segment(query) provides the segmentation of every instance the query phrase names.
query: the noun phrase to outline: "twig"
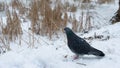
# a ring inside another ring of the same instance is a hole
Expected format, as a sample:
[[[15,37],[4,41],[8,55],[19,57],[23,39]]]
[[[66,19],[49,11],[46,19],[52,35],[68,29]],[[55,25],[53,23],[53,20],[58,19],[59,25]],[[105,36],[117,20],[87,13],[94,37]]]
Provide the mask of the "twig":
[[[86,66],[86,64],[77,62],[76,64],[77,64],[81,65]]]

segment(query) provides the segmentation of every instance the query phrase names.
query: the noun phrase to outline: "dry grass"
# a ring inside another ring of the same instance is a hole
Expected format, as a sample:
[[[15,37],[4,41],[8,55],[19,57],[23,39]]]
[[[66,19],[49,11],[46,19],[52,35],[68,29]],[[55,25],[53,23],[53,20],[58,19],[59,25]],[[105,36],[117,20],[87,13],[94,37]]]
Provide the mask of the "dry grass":
[[[114,0],[98,0],[98,3],[101,4],[110,3],[114,3],[116,1]]]
[[[81,12],[80,22],[80,26],[79,31],[82,32],[83,30],[83,24],[84,12]]]
[[[73,18],[68,18],[71,20],[72,24],[72,29],[76,32],[81,32],[85,33],[91,30],[92,28],[92,22],[93,18],[91,17],[95,17],[91,15],[89,11],[85,12],[87,11],[84,12],[83,10],[81,13],[81,16],[79,17],[79,21],[77,20],[76,19],[74,14]]]
[[[73,31],[78,32],[78,28],[79,24],[77,23],[79,23],[76,19],[75,15],[73,15],[73,18],[71,22],[72,22],[72,24],[73,28],[72,26]]]
[[[8,41],[7,41],[5,36],[1,34],[2,33],[3,23],[2,19],[0,19],[0,50],[0,54],[5,53],[5,52],[10,50],[10,46]]]
[[[98,4],[110,3],[114,3],[115,0],[97,0],[96,2],[100,3]],[[94,0],[82,0],[82,3],[89,3],[93,1]]]
[[[8,39],[8,40],[12,41],[16,40],[16,38],[22,34],[21,22],[16,12],[14,11],[12,11],[12,16],[9,10],[8,9],[6,13],[7,15],[7,25],[6,26],[2,28],[2,32]]]
[[[70,12],[76,12],[77,10],[77,6],[75,6],[75,4],[70,5],[69,2],[67,2],[64,4],[59,5],[63,8],[62,10]]]
[[[91,28],[91,14],[90,16],[88,11],[87,13],[82,12],[81,14],[80,21],[77,21],[75,17],[72,18],[68,17],[67,13],[68,11],[70,12],[74,12],[78,9],[77,8],[74,4],[72,5],[69,4],[69,2],[67,2],[64,4],[60,3],[62,2],[58,0],[56,0],[55,4],[56,3],[54,8],[51,8],[51,5],[52,1],[50,0],[35,0],[31,2],[30,7],[26,10],[26,7],[23,3],[18,0],[12,0],[11,5],[13,9],[15,9],[19,10],[19,17],[21,13],[22,14],[24,14],[21,16],[25,16],[23,15],[28,14],[28,15],[29,16],[25,18],[29,18],[31,22],[31,29],[33,33],[41,35],[49,36],[51,39],[53,34],[54,35],[58,33],[57,32],[62,30],[66,26],[68,22],[72,22],[73,28],[74,31],[79,32],[77,31],[90,30]],[[20,20],[13,20],[12,16],[16,18],[14,19],[16,19],[20,18],[16,16],[18,16],[17,13],[13,12],[11,13],[13,14],[9,13],[11,11],[8,11],[7,13],[9,23],[10,22],[9,24],[8,22],[9,26],[3,29],[3,33],[5,34],[9,34],[9,32],[11,36],[12,34],[13,26],[16,24],[14,22],[14,25],[12,25],[10,24],[14,21],[20,22]],[[90,0],[83,0],[82,3],[89,3],[92,1]],[[114,0],[105,0],[103,1],[109,2]],[[11,31],[8,30],[8,27],[11,27],[12,26]],[[21,33],[17,33],[13,32],[16,35],[14,36],[19,36],[16,34],[20,34]],[[22,30],[16,30],[19,32]],[[85,21],[82,19],[86,19],[86,21]],[[89,9],[88,7],[85,9]],[[84,6],[81,7],[84,8]],[[25,10],[26,11],[28,11],[26,13]],[[85,24],[82,23],[85,22]],[[101,1],[102,1],[102,0],[98,0]],[[85,16],[86,14],[86,18]],[[62,17],[63,15],[63,19]],[[28,13],[27,13],[28,12],[30,12]]]
[[[31,7],[29,12],[29,16],[31,21],[31,24],[32,32],[38,33],[37,32],[36,30],[39,28],[36,27],[38,23],[39,18],[39,14],[37,13],[39,13],[38,9],[38,5],[37,1],[33,1],[31,4]],[[39,27],[39,26],[38,25],[38,27]]]
[[[11,11],[8,9],[7,9],[6,13],[7,17],[6,26],[5,23],[4,24],[1,18],[0,23],[0,27],[2,35],[1,33],[0,38],[0,52],[5,53],[7,51],[11,50],[10,45],[11,40],[13,42],[14,40],[14,43],[16,39],[20,39],[22,34],[22,31],[21,22],[19,18],[19,16],[16,12],[15,10]]]
[[[0,12],[5,10],[5,3],[4,2],[0,2]]]
[[[90,3],[92,1],[90,0],[83,0],[82,3]]]
[[[19,14],[25,14],[26,10],[26,8],[23,3],[19,0],[12,0],[11,5],[13,9],[19,10]]]
[[[80,7],[80,9],[89,9],[87,8],[94,9],[97,5],[97,4],[101,4],[99,5],[103,4],[107,4],[114,3],[116,1],[114,0],[95,0],[97,1],[91,0],[78,0],[79,4],[78,7]],[[96,4],[96,5],[94,4],[95,2]],[[92,5],[92,3],[93,3],[93,4]]]
[[[48,0],[40,0],[42,1],[37,0],[35,2],[34,0],[31,4],[31,6],[29,15],[32,25],[31,23],[32,30],[34,33],[42,35],[46,35],[50,37],[51,39],[52,35],[53,35],[57,33],[57,31],[59,31],[64,28],[67,22],[67,13],[64,13],[64,17],[66,18],[62,19],[63,10],[61,9],[63,9],[60,4],[56,5],[54,9],[51,8],[50,5],[51,2]]]
[[[0,22],[0,26],[3,36],[4,37],[0,37],[0,43],[2,43],[3,47],[2,47],[3,49],[1,50],[4,50],[4,48],[8,50],[10,50],[10,45],[9,45],[11,41],[15,41],[17,39],[21,39],[19,45],[21,44],[21,40],[31,47],[34,47],[36,41],[40,42],[35,38],[35,34],[37,34],[43,36],[48,36],[51,40],[53,35],[58,35],[59,32],[62,32],[63,28],[69,23],[72,24],[72,29],[76,32],[85,32],[91,30],[93,21],[92,23],[93,16],[91,15],[89,11],[87,12],[81,12],[80,16],[79,21],[77,20],[75,15],[68,17],[67,11],[68,12],[72,12],[70,13],[76,12],[79,6],[76,6],[75,4],[71,5],[67,2],[64,4],[62,4],[60,0],[54,0],[56,1],[54,7],[55,8],[51,7],[52,0],[32,0],[32,1],[29,6],[29,7],[26,8],[26,4],[25,6],[20,0],[12,0],[11,4],[12,10],[8,10],[6,11],[7,19],[7,25],[4,27],[2,22]],[[31,21],[31,25],[30,29],[32,29],[28,32],[27,32],[29,35],[29,41],[27,41],[23,38],[21,38],[22,32],[21,21],[21,17],[24,17],[24,19],[29,19]],[[91,0],[83,0],[82,4],[80,6],[82,8],[89,10],[92,8],[94,8],[94,6],[90,5],[90,7],[89,7],[85,5],[91,2]],[[100,4],[105,3],[109,3],[115,0],[98,0],[98,1]],[[4,9],[4,4],[0,4],[0,11],[2,6],[3,11]],[[17,10],[18,12],[15,11]],[[40,41],[42,40],[41,38]]]

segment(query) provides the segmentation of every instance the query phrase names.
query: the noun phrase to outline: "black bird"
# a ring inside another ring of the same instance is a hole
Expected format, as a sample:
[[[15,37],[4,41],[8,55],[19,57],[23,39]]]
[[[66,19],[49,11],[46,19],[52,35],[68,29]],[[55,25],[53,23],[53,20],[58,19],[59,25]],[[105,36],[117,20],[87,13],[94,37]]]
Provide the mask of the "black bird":
[[[76,54],[77,56],[75,58],[76,60],[79,56],[80,55],[90,55],[101,56],[102,57],[106,55],[101,51],[92,47],[91,45],[90,47],[90,44],[86,42],[83,38],[78,37],[70,28],[66,27],[64,29],[67,36],[68,46],[72,52]]]

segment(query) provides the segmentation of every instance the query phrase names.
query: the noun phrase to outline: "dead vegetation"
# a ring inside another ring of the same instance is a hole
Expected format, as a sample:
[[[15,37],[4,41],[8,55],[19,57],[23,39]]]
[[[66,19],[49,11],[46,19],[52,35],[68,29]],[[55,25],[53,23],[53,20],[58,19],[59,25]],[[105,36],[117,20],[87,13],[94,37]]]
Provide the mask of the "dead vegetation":
[[[4,11],[5,9],[5,3],[4,2],[0,2],[0,12]]]
[[[63,28],[67,26],[68,24],[72,24],[72,28],[75,32],[79,32],[86,33],[91,30],[94,22],[93,21],[94,17],[93,16],[89,10],[94,8],[94,6],[92,4],[89,8],[88,5],[86,8],[86,4],[91,3],[91,0],[84,0],[80,5],[70,4],[69,2],[65,2],[64,5],[60,0],[31,0],[31,3],[30,1],[29,6],[27,6],[24,4],[19,0],[11,0],[13,1],[9,4],[11,5],[7,5],[3,3],[0,3],[0,11],[4,11],[5,10],[7,17],[6,26],[4,23],[3,24],[1,19],[0,24],[0,29],[2,37],[0,37],[0,44],[3,46],[0,46],[1,49],[4,53],[4,48],[8,50],[10,50],[10,43],[11,41],[15,41],[16,39],[20,39],[31,47],[33,47],[35,42],[36,42],[35,34],[43,36],[48,36],[51,40],[53,35],[57,35],[60,33],[58,32],[63,32]],[[21,38],[22,36],[23,31],[21,25],[26,19],[30,20],[31,26],[28,33],[27,31],[25,32],[29,34],[29,42],[28,42]],[[75,15],[77,15],[73,13],[76,12],[78,8],[81,8],[82,11],[81,12],[78,20]],[[113,1],[114,0],[98,0],[97,2],[101,3],[100,4]],[[25,19],[24,20],[22,23],[21,19]],[[84,12],[84,10],[87,10],[87,12]],[[79,1],[81,0],[77,0],[75,1]],[[69,11],[70,15],[68,13]],[[8,9],[11,8],[13,9]],[[54,1],[54,3],[52,2]]]
[[[46,35],[50,37],[51,39],[52,35],[56,34],[56,32],[60,30],[64,27],[66,26],[67,20],[66,21],[67,17],[67,13],[65,13],[61,10],[63,9],[59,4],[54,6],[56,7],[53,9],[50,7],[50,3],[52,3],[48,0],[43,0],[39,1],[40,0],[37,1],[33,1],[31,4],[29,15],[31,22],[32,31],[37,34],[44,35]],[[65,20],[63,19],[62,18],[62,14],[64,14]]]
[[[20,22],[21,24],[21,22],[15,10],[13,11],[12,12],[12,16],[11,13],[8,9],[6,13],[7,13],[7,25],[6,26],[2,28],[2,34],[6,36],[7,40],[14,41],[18,36],[22,34],[22,28]]]
[[[80,15],[81,15],[79,20],[76,19],[74,14],[73,17],[68,17],[67,11],[68,12],[76,12],[77,10],[77,6],[73,4],[72,5],[67,2],[64,4],[60,1],[58,0],[55,1],[54,7],[51,7],[51,6],[53,2],[54,1],[48,0],[37,0],[31,1],[31,4],[30,2],[29,7],[26,7],[21,1],[17,0],[12,0],[11,5],[11,6],[13,9],[14,10],[18,10],[19,12],[17,13],[14,11],[13,10],[11,15],[10,11],[7,11],[7,19],[9,22],[6,28],[3,29],[3,33],[6,34],[12,33],[10,35],[12,36],[14,33],[16,37],[17,36],[22,32],[21,29],[21,27],[17,27],[20,28],[20,30],[19,31],[15,33],[15,32],[12,32],[12,30],[14,31],[13,26],[16,26],[15,23],[16,22],[12,23],[14,21],[20,22],[20,20],[18,16],[22,17],[23,19],[22,15],[23,16],[27,16],[23,18],[26,19],[24,18],[26,18],[30,20],[31,22],[31,27],[30,27],[33,33],[40,35],[50,36],[48,37],[52,38],[52,35],[56,35],[59,31],[62,31],[65,26],[66,28],[67,23],[69,23],[69,21],[72,25],[72,29],[77,32],[84,32],[89,31],[92,27],[92,23],[91,18],[92,20],[92,15],[90,15],[89,10],[90,9],[92,8],[87,7],[88,12],[84,12],[82,11]],[[86,5],[86,4],[91,2],[91,0],[85,0],[81,2]],[[113,0],[103,0],[106,2],[110,2]],[[14,17],[19,20],[12,20],[14,19],[13,17]],[[11,31],[8,30],[9,27],[11,27]],[[102,2],[104,1],[100,0],[98,0]],[[82,5],[81,8],[84,8]],[[10,37],[11,39],[13,38],[11,37]],[[18,30],[17,28],[16,31]],[[19,24],[20,26],[20,23]]]
[[[93,36],[85,37],[84,38],[84,39],[92,41],[90,40],[98,40],[103,41],[111,39],[110,38],[110,36],[108,35],[104,36],[106,35],[101,35],[96,33],[95,32]]]
[[[54,3],[50,0],[37,0],[31,1],[30,6],[26,8],[26,6],[19,0],[12,0],[11,5],[11,6],[14,10],[16,9],[20,12],[16,13],[15,11],[11,13],[7,12],[7,14],[9,22],[12,22],[12,15],[16,16],[18,19],[18,15],[21,16],[26,16],[26,18],[30,19],[31,23],[31,28],[32,32],[40,35],[46,35],[50,37],[51,39],[52,35],[57,34],[57,32],[62,30],[67,24],[69,22],[71,22],[73,26],[72,29],[77,32],[85,30],[89,31],[90,30],[92,25],[91,22],[91,18],[92,16],[88,13],[90,12],[81,12],[80,21],[79,21],[74,17],[76,16],[70,17],[69,18],[67,12],[76,12],[77,10],[77,6],[73,4],[74,5],[69,4],[69,2],[66,2],[64,5],[61,1],[57,0],[55,2],[55,3],[54,7],[51,7],[51,4]],[[104,3],[108,2],[112,2],[114,0],[100,0],[97,2],[101,1],[100,2]],[[82,1],[83,5],[84,3],[86,4],[91,2],[91,0],[86,0]],[[3,29],[3,33],[7,34],[7,31],[5,32],[4,30],[7,30],[8,27]],[[82,5],[81,8],[84,8]],[[82,19],[86,19],[85,21]],[[85,24],[82,23],[85,22]],[[86,8],[89,9],[91,8]],[[8,26],[10,27],[11,25]],[[9,32],[11,32],[10,30]]]
[[[19,0],[12,0],[11,4],[10,4],[12,8],[18,10],[20,12],[18,13],[24,15],[25,14],[27,9],[23,3]]]
[[[109,3],[107,4],[111,3],[114,3],[116,1],[114,0],[98,0],[99,5],[100,4],[102,4]]]
[[[120,0],[119,1],[118,5],[119,3],[119,7],[117,11],[113,17],[112,17],[110,21],[111,21],[112,24],[114,24],[118,22],[120,22]]]

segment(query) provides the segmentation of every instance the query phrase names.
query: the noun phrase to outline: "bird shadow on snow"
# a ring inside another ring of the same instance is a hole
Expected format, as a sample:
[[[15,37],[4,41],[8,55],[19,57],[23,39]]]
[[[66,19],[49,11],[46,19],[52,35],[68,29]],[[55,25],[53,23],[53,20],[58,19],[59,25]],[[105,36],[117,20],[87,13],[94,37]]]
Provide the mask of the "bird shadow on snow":
[[[80,57],[76,59],[74,59],[74,56],[68,57],[70,58],[66,57],[68,58],[65,58],[70,60],[71,58],[72,61],[79,60],[99,60],[104,58],[106,57],[102,57],[90,55],[86,55],[82,56],[78,56]]]
[[[88,55],[83,55],[85,56],[79,56],[79,58],[78,59],[74,59],[74,57],[72,56],[68,58],[65,58],[67,59],[63,61],[68,62],[72,62],[79,65],[86,66],[90,64],[92,61],[92,63],[96,63],[96,61],[99,61],[105,58],[106,57],[101,57]],[[89,64],[89,62],[90,62],[90,63]]]
[[[78,59],[74,59],[73,55],[70,59],[70,56],[69,58],[65,58],[67,59],[63,61],[75,61],[73,62],[80,61],[95,61],[100,60],[104,58],[106,57],[104,57],[92,56],[86,55],[88,56],[79,56],[79,58]]]
[[[84,66],[90,65],[89,64],[89,62],[96,63],[96,61],[98,61],[102,59],[103,57],[90,56],[81,56],[83,57],[79,57],[78,59],[72,61],[75,62],[77,64]]]
[[[86,62],[90,61],[91,62],[102,60],[104,57],[92,56],[81,56],[77,59],[74,59],[71,61],[76,62],[80,62],[78,61]]]
[[[104,58],[102,57],[91,56],[82,56],[84,57],[79,57],[79,59],[88,60],[96,60]]]

